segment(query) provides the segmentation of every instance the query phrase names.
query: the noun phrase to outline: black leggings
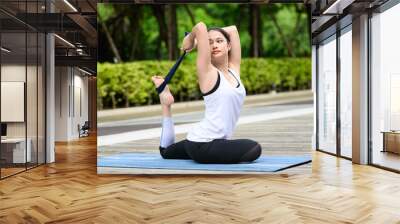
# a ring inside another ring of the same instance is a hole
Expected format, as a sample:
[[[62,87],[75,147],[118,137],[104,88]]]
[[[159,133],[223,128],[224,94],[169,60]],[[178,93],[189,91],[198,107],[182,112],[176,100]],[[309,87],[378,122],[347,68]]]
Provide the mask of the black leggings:
[[[210,142],[193,142],[188,140],[184,140],[173,144],[165,148],[160,147],[160,154],[165,159],[191,159],[199,163],[229,164],[244,162],[250,162],[256,160],[261,154],[261,146],[257,142],[246,139],[226,140],[228,139],[216,139]]]

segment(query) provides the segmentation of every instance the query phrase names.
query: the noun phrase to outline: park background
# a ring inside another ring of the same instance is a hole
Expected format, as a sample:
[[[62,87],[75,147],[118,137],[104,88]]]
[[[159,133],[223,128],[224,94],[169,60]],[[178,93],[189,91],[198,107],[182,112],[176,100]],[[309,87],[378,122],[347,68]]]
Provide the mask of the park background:
[[[241,79],[246,88],[248,95],[309,89],[311,88],[311,69],[310,16],[303,4],[199,4],[160,5],[127,4],[104,4],[98,4],[99,53],[98,58],[98,95],[97,100],[98,110],[121,108],[155,104],[159,103],[158,96],[150,77],[157,74],[165,76],[181,53],[179,50],[185,31],[190,31],[195,24],[202,21],[209,27],[223,27],[231,25],[236,25],[239,31],[242,50]],[[198,100],[202,98],[198,87],[195,62],[197,52],[193,51],[187,55],[172,80],[170,86],[176,102]]]

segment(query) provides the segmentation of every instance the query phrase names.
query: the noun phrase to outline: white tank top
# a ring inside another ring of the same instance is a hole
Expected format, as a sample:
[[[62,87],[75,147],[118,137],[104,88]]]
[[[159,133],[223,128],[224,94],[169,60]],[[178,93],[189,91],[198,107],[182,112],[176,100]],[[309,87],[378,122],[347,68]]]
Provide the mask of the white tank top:
[[[239,86],[233,86],[225,77],[222,72],[218,70],[218,74],[220,77],[220,83],[217,89],[211,94],[203,96],[205,104],[205,118],[194,126],[188,133],[186,138],[190,141],[199,142],[209,142],[215,139],[227,139],[231,137],[239,117],[242,106],[246,95],[246,91],[238,75],[234,71],[229,69],[229,75],[233,75],[239,83]]]

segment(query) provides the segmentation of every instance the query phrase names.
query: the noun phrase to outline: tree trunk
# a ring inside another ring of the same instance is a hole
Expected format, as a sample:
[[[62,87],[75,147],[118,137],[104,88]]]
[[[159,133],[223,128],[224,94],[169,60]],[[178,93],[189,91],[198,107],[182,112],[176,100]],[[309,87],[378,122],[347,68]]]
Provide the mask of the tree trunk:
[[[133,38],[132,43],[132,47],[130,56],[130,60],[133,61],[135,58],[135,54],[137,47],[139,40],[138,42],[139,37],[139,33],[140,31],[136,28]],[[139,26],[134,26],[137,27]]]
[[[296,22],[292,32],[290,38],[288,38],[290,43],[292,47],[292,49],[297,49],[296,46],[298,46],[298,42],[296,38],[296,37],[301,31],[302,26],[301,25],[301,18],[303,11],[303,6],[299,4],[296,4],[295,6],[295,10],[297,15],[296,18]],[[296,52],[293,52],[293,55],[296,55]]]
[[[128,108],[130,105],[128,97],[126,97],[125,106],[125,108]]]
[[[117,100],[116,102],[115,94],[111,94],[112,105],[112,109],[116,109],[117,105]]]
[[[288,56],[292,57],[294,56],[293,51],[292,45],[291,44],[288,40],[288,39],[283,32],[282,28],[281,28],[276,19],[275,14],[271,13],[267,13],[268,15],[271,19],[274,25],[277,30],[279,35],[283,41],[287,49]]]
[[[129,17],[132,22],[132,29],[134,32],[132,40],[132,45],[130,57],[129,56],[130,60],[134,60],[135,58],[135,53],[138,45],[139,35],[141,27],[139,24],[140,24],[141,20],[141,9],[140,5],[135,5],[135,7],[131,7],[132,11],[132,16]]]
[[[165,15],[164,10],[165,12],[165,7],[162,5],[152,5],[153,12],[155,17],[156,17],[159,27],[159,35],[160,39],[158,45],[158,56],[160,60],[161,58],[161,40],[164,41],[165,45],[168,51],[169,47],[168,37],[167,32],[168,34],[167,28]]]
[[[103,98],[99,95],[101,94],[96,94],[97,96],[96,95],[97,101],[97,109],[98,111],[103,109],[104,107]]]
[[[174,60],[176,59],[178,55],[177,38],[177,27],[176,10],[176,6],[174,5],[167,5],[168,25],[168,33],[167,31],[168,37],[168,47],[169,45],[168,54],[168,59],[170,60]]]
[[[309,38],[309,42],[310,48],[312,44],[311,31],[312,18],[311,11],[311,7],[308,3],[306,6],[307,14],[307,23],[308,33],[307,31]]]
[[[297,33],[301,32],[301,17],[303,10],[303,6],[299,4],[297,4],[295,5],[296,9],[296,15],[297,13],[295,28],[294,26],[293,36],[299,34]]]
[[[162,41],[160,37],[157,41],[157,49],[154,49],[157,51],[155,52],[157,60],[161,60],[162,59],[161,56],[162,58],[161,51],[161,45]]]
[[[184,7],[188,15],[191,20],[192,26],[195,26],[196,25],[195,20],[195,18],[188,5],[186,4],[184,4]]]
[[[104,22],[101,22],[100,20],[100,22],[105,33],[108,41],[111,47],[112,51],[113,52],[115,57],[117,61],[116,61],[117,63],[122,62],[122,60],[119,53],[118,49],[117,49],[113,39],[107,27]]]
[[[239,13],[237,17],[236,24],[238,25],[236,25],[238,30],[242,29],[241,28],[241,23],[243,18],[241,17],[244,16],[246,14],[245,9],[246,11],[246,7],[243,7],[239,6]]]
[[[259,57],[261,56],[262,48],[262,42],[261,44],[262,37],[261,26],[260,11],[260,6],[258,5],[252,4],[248,7],[250,7],[250,22],[249,31],[251,38],[251,47],[250,56],[253,57]]]

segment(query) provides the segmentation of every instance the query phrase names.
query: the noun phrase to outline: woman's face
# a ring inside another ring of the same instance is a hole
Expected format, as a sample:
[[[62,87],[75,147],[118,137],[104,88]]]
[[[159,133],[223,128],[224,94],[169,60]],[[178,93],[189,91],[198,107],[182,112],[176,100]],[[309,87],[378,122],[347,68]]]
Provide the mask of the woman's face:
[[[210,48],[211,50],[211,58],[213,59],[217,59],[225,57],[228,57],[228,53],[231,47],[227,40],[221,32],[214,30],[212,30],[208,32]]]

